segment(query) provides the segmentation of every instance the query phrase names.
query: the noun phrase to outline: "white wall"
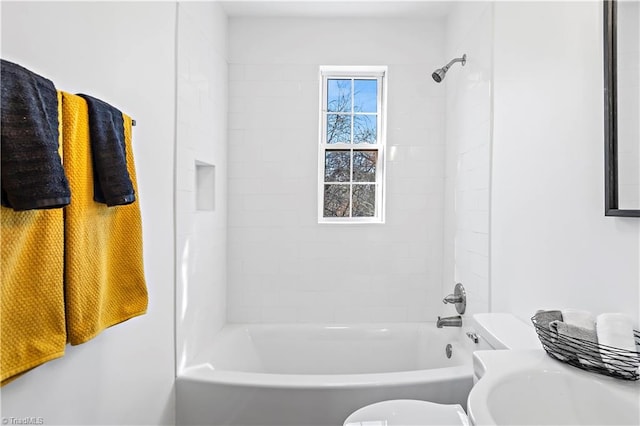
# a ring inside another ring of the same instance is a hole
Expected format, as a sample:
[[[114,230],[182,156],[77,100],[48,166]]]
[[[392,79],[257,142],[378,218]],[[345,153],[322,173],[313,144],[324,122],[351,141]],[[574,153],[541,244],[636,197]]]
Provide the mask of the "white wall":
[[[444,23],[423,20],[234,18],[229,21],[230,102],[229,107],[229,188],[228,319],[232,322],[379,321],[434,320],[441,306],[444,154],[444,87],[431,81],[430,74],[444,59]],[[319,65],[388,65],[388,144],[386,225],[317,225],[317,173],[319,102]]]
[[[604,217],[603,73],[602,22],[601,2],[567,2],[505,3],[499,2],[495,4],[494,65],[494,127],[491,236],[492,301],[494,311],[510,311],[526,320],[542,307],[577,307],[599,312],[623,312],[637,319],[638,315],[640,221],[636,218]]]
[[[453,293],[454,283],[462,282],[467,292],[467,314],[489,311],[489,215],[490,193],[491,129],[492,122],[491,93],[493,61],[493,8],[490,2],[459,2],[453,6],[447,19],[446,34],[446,62],[467,53],[467,61],[463,68],[459,62],[451,68],[442,84],[446,86],[446,157],[444,263],[443,295]],[[441,309],[444,315],[456,314],[454,307],[450,305]]]
[[[208,2],[180,2],[178,8],[177,77],[176,221],[177,246],[176,255],[177,274],[176,313],[178,370],[187,363],[226,321],[226,284],[227,152],[227,18],[217,3]],[[214,166],[214,188],[196,186],[196,162]],[[197,195],[213,201],[213,210],[198,210],[196,204]]]
[[[149,308],[147,314],[111,328],[89,342],[76,347],[68,347],[65,356],[35,369],[2,389],[2,416],[19,418],[27,416],[42,417],[45,424],[80,425],[109,424],[173,424],[174,418],[173,260],[173,239],[171,233],[173,222],[174,98],[174,77],[175,3],[150,3],[8,2],[2,1],[2,58],[19,63],[51,79],[60,90],[89,93],[120,107],[138,121],[133,136],[143,225],[145,270],[149,292]]]

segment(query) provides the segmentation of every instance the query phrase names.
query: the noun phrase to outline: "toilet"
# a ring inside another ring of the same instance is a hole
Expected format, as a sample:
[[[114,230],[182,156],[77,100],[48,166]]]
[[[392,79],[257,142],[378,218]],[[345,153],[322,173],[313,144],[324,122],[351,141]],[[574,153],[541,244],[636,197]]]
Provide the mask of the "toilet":
[[[423,426],[434,425],[459,425],[468,426],[470,422],[462,406],[458,404],[440,404],[426,401],[412,400],[390,400],[372,404],[359,409],[351,414],[344,422],[344,426],[400,426],[419,425]],[[473,327],[479,336],[493,349],[542,349],[541,345],[532,326],[528,325],[511,314],[498,313],[473,314]],[[474,370],[474,384],[479,379],[478,372]]]
[[[414,426],[437,425],[469,425],[468,417],[460,404],[448,405],[425,401],[411,400],[389,400],[366,406],[352,413],[345,422],[343,426]]]

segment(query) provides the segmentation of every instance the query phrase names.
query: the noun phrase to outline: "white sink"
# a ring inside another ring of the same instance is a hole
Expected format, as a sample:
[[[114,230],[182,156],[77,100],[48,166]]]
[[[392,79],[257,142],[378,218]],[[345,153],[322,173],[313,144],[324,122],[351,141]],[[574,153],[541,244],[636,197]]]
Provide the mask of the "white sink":
[[[474,365],[477,371],[483,372],[482,377],[472,389],[468,401],[468,410],[472,425],[640,425],[640,382],[630,382],[591,373],[566,365],[547,356],[543,350],[523,351],[509,351],[479,351],[474,354]]]

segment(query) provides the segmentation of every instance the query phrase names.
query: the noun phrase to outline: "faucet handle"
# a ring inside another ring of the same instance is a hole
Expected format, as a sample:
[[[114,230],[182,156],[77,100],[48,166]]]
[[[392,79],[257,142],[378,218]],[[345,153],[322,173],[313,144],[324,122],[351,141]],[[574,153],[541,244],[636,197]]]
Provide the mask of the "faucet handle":
[[[478,344],[479,342],[479,336],[474,332],[468,331],[467,333],[466,331],[466,336],[470,339],[475,343]]]
[[[462,297],[461,295],[451,294],[443,298],[443,303],[446,304],[453,304],[462,302]]]
[[[464,288],[461,283],[457,283],[454,289],[454,293],[447,296],[443,299],[443,304],[455,304],[456,309],[459,314],[464,314],[466,307],[466,293]]]

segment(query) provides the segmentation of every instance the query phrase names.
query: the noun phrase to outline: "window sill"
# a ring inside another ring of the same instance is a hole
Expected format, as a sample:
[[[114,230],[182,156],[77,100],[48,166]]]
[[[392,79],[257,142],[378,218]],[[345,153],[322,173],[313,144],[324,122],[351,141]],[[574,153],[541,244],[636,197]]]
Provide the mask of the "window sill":
[[[377,225],[386,223],[383,219],[379,218],[318,218],[318,224],[323,225],[329,224],[344,225],[362,225],[373,224]]]

